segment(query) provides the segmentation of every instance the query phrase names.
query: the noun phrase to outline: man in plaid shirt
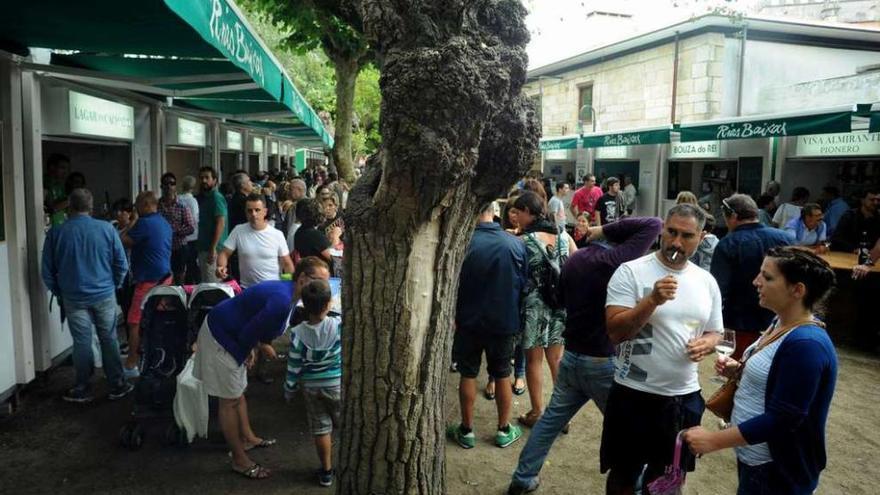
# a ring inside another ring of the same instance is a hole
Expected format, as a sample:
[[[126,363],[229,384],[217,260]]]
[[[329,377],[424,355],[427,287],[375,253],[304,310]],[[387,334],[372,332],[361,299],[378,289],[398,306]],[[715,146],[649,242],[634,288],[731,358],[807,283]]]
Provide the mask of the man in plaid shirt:
[[[181,283],[185,265],[185,257],[186,237],[195,231],[195,222],[189,210],[178,201],[176,189],[176,176],[170,172],[166,172],[161,179],[162,196],[159,202],[159,212],[172,227],[172,244],[171,267],[175,283]]]

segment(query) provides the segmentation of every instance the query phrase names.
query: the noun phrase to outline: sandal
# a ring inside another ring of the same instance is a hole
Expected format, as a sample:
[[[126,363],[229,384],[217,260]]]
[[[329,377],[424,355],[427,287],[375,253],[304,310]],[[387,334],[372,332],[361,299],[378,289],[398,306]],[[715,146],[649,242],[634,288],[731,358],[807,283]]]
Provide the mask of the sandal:
[[[521,379],[518,378],[513,381],[512,390],[514,395],[520,396],[524,394],[526,390],[526,388],[525,384],[519,387],[516,384],[517,381]]]
[[[265,479],[272,475],[270,471],[257,463],[256,463],[251,466],[243,470],[236,469],[233,465],[232,470],[236,473],[241,475],[249,479],[258,480]]]
[[[489,391],[488,384],[487,386],[483,391],[483,395],[485,399],[491,401],[495,400],[494,386],[492,392]]]
[[[518,417],[518,422],[523,425],[530,428],[534,426],[538,421],[541,417],[542,413],[537,413],[533,411],[528,412],[523,414]]]
[[[263,439],[258,443],[245,449],[247,451],[254,450],[252,449],[267,448],[273,446],[277,443],[277,439]]]

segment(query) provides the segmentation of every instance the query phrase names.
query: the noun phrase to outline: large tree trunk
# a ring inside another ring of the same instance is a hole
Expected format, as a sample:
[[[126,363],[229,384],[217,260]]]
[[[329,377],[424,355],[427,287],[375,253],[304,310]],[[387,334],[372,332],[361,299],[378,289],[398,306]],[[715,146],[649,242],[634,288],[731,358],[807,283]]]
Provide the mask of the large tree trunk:
[[[537,147],[538,131],[532,108],[520,93],[527,65],[524,50],[528,37],[524,24],[525,11],[518,0],[422,0],[403,3],[392,0],[351,0],[357,8],[365,31],[377,51],[381,73],[382,106],[380,127],[384,141],[350,196],[346,219],[345,281],[343,295],[343,421],[337,493],[350,494],[445,494],[445,413],[443,409],[454,310],[460,266],[480,204],[500,196],[528,167]]]
[[[339,176],[343,178],[350,184],[354,183],[354,175],[352,149],[353,117],[356,81],[360,70],[358,57],[327,53],[334,63],[336,80],[335,90],[336,94],[336,111],[334,144],[331,153]]]

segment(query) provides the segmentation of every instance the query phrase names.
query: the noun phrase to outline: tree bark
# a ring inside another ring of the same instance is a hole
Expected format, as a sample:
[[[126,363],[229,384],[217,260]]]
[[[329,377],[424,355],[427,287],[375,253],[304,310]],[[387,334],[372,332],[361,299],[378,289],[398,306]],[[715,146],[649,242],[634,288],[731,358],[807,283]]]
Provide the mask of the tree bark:
[[[332,158],[336,166],[338,175],[351,185],[355,181],[352,150],[353,117],[356,81],[360,70],[359,58],[348,55],[334,54],[325,51],[334,63],[336,82],[335,90],[336,96],[336,111],[334,145],[331,151]]]
[[[524,23],[525,11],[518,0],[442,1],[351,0],[362,20],[365,33],[377,51],[381,74],[382,105],[380,127],[384,142],[351,193],[346,214],[343,355],[343,421],[337,487],[341,494],[445,494],[445,420],[444,399],[459,271],[480,205],[501,195],[527,169],[537,148],[538,130],[533,109],[521,94],[527,63],[524,51],[528,36]]]

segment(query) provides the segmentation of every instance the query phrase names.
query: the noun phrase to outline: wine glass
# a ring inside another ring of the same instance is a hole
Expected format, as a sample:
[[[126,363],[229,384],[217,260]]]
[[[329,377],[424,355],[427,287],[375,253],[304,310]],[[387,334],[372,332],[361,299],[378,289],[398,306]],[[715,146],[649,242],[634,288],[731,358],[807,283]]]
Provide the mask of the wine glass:
[[[718,355],[720,360],[724,362],[732,355],[736,348],[735,331],[733,330],[725,329],[720,340],[715,344],[715,350]],[[716,383],[724,383],[726,380],[722,377],[717,375],[711,379]]]

